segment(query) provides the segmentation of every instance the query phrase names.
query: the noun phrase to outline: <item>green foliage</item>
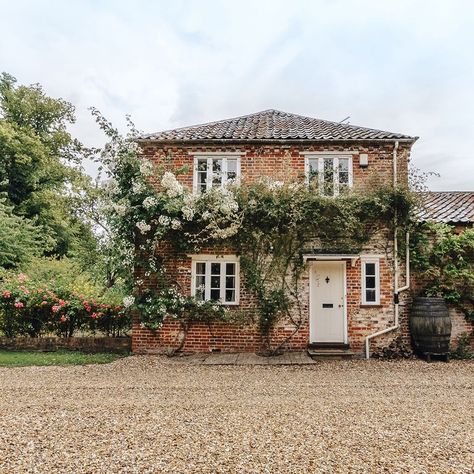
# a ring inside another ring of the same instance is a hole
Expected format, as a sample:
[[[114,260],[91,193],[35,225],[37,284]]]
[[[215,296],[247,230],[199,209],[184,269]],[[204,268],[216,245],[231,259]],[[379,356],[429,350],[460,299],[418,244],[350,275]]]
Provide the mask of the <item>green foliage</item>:
[[[79,331],[90,333],[98,332],[112,336],[118,336],[130,328],[130,315],[121,305],[113,304],[98,293],[97,288],[88,280],[87,275],[74,273],[75,265],[68,261],[36,260],[36,265],[31,268],[31,278],[24,274],[5,274],[0,284],[0,330],[8,337],[14,337],[18,335],[27,335],[33,337],[52,333],[65,337],[70,337]]]
[[[0,198],[0,268],[10,269],[24,264],[32,259],[36,255],[40,254],[42,250],[42,241],[40,237],[39,229],[27,220],[14,214],[12,206],[6,205],[5,200]]]
[[[97,331],[112,334],[125,330],[129,326],[128,315],[119,321],[111,309],[121,305],[124,296],[129,293],[130,268],[122,270],[121,259],[113,249],[107,234],[107,221],[103,206],[102,189],[83,173],[81,166],[82,159],[92,153],[72,137],[67,128],[75,122],[74,107],[64,100],[48,97],[39,84],[28,86],[18,85],[14,77],[4,73],[0,77],[0,284],[8,291],[9,278],[17,272],[22,271],[28,274],[32,292],[39,288],[48,289],[54,296],[48,304],[39,309],[32,296],[26,296],[16,288],[10,288],[15,297],[10,303],[23,303],[25,309],[11,307],[3,300],[2,324],[5,330],[34,335],[49,331],[69,335],[78,330]],[[69,324],[58,324],[49,311],[60,299],[69,301],[64,313]],[[86,299],[95,301],[103,307],[91,305],[92,313],[101,313],[101,318],[87,319],[79,295],[85,295]],[[6,270],[13,272],[1,280]]]
[[[399,225],[407,225],[411,217],[412,197],[406,188],[377,187],[374,191],[363,193],[348,193],[335,198],[328,198],[302,183],[296,182],[276,185],[267,179],[255,184],[245,185],[235,190],[237,202],[242,215],[239,230],[231,239],[241,257],[241,265],[247,287],[254,295],[259,303],[260,315],[259,322],[261,331],[269,349],[269,334],[282,315],[286,315],[298,329],[304,318],[299,298],[301,282],[304,268],[302,253],[325,252],[358,253],[365,244],[378,233],[391,227],[396,212]]]
[[[457,233],[455,228],[446,224],[427,223],[419,226],[417,230],[413,235],[411,253],[414,270],[420,275],[420,280],[425,282],[423,293],[427,296],[436,296],[443,297],[448,302],[461,307],[468,318],[474,321],[474,229],[468,229]]]
[[[187,325],[197,322],[204,322],[208,324],[217,321],[225,321],[227,310],[217,302],[213,301],[200,301],[192,297],[183,295],[173,287],[168,287],[157,292],[149,290],[144,290],[137,299],[135,306],[140,312],[141,320],[141,324],[149,329],[154,330],[160,329],[166,316]]]
[[[80,187],[85,178],[79,166],[80,159],[84,150],[78,141],[72,138],[66,127],[74,122],[74,106],[61,99],[54,99],[45,95],[41,87],[37,84],[29,86],[18,86],[15,79],[4,72],[0,77],[0,167],[0,192],[5,194],[8,204],[13,206],[13,213],[26,219],[30,219],[32,224],[41,230],[44,254],[66,255],[73,246],[73,241],[84,234],[84,224],[71,213],[71,197]]]
[[[474,352],[471,347],[471,340],[472,336],[466,333],[458,336],[457,343],[455,349],[450,352],[450,357],[454,359],[463,360],[469,360],[474,359]]]

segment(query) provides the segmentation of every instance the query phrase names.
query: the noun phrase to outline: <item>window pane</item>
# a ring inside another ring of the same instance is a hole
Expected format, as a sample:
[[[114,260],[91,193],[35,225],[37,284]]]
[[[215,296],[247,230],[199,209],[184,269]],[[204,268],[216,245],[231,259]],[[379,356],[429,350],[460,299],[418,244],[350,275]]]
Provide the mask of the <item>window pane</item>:
[[[349,184],[349,177],[348,173],[339,172],[339,183],[344,185],[345,184]]]
[[[339,184],[343,187],[348,185],[349,183],[349,160],[346,158],[339,158]]]
[[[226,281],[225,283],[226,289],[231,289],[235,288],[235,277],[226,277]]]
[[[375,289],[370,289],[366,290],[366,301],[369,302],[375,302],[376,300],[376,293]]]
[[[227,181],[235,181],[235,180],[237,176],[237,159],[231,158],[233,159],[227,159]]]
[[[348,173],[349,169],[349,162],[348,158],[340,158],[338,159],[339,163],[339,171],[341,172]]]
[[[195,294],[196,298],[200,300],[204,300],[205,298],[205,276],[197,276],[195,282],[196,286],[195,290]]]
[[[219,263],[211,263],[211,274],[214,275],[220,275],[221,271],[220,272],[221,264]]]
[[[220,287],[220,276],[211,276],[211,289],[219,289]]]
[[[204,275],[205,273],[206,266],[205,262],[200,262],[196,263],[196,274],[199,275]]]
[[[323,194],[330,196],[334,195],[334,180],[333,159],[331,158],[323,158]]]
[[[228,302],[235,302],[235,290],[226,290],[225,295],[225,301]]]
[[[214,161],[213,159],[212,170],[212,182],[213,186],[220,186],[222,182],[222,160],[220,159],[215,159]]]
[[[369,289],[374,289],[376,288],[375,277],[366,277],[366,288]]]
[[[210,299],[216,301],[218,301],[220,298],[220,290],[218,289],[214,289],[210,291]]]
[[[202,192],[206,191],[207,185],[207,172],[198,172],[198,189],[201,193]]]
[[[366,276],[374,276],[376,275],[375,268],[375,263],[366,263],[365,266],[365,272]]]
[[[207,159],[199,159],[198,162],[198,171],[202,171],[206,172],[207,170]]]
[[[318,160],[309,160],[308,164],[309,166],[309,174],[308,179],[309,177],[309,182],[313,182],[313,181],[317,182],[318,172]]]
[[[226,275],[235,275],[235,263],[227,263],[226,266]]]

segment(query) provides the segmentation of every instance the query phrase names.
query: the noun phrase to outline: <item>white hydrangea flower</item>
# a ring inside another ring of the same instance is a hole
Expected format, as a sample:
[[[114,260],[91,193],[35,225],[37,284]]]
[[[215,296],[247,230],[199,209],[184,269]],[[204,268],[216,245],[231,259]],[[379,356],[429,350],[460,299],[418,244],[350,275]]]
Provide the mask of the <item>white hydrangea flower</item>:
[[[156,198],[152,196],[149,196],[145,198],[143,202],[143,206],[145,209],[149,209],[156,205],[157,203],[157,202]]]
[[[134,304],[135,300],[134,296],[130,295],[123,298],[123,305],[125,308],[129,308],[130,307]]]
[[[162,215],[158,217],[158,222],[161,226],[165,226],[166,227],[170,225],[171,221],[171,220],[168,216]]]
[[[179,183],[174,174],[170,172],[165,172],[161,180],[161,184],[166,191],[169,197],[174,197],[182,195],[184,191],[184,189],[181,183]]]
[[[171,228],[175,230],[180,229],[181,227],[181,222],[177,219],[172,219],[171,222]]]
[[[136,226],[140,231],[143,234],[151,230],[151,226],[145,222],[144,221],[140,221],[136,223]]]

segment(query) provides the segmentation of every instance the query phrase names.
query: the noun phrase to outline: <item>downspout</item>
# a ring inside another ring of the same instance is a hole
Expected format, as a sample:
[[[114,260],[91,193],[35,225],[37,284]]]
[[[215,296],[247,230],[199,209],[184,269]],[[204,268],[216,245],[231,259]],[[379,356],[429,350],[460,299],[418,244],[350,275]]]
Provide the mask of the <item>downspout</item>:
[[[409,246],[409,232],[406,233],[406,282],[404,286],[399,288],[398,285],[399,275],[398,254],[397,215],[395,211],[394,224],[394,324],[386,329],[381,330],[366,337],[365,342],[365,347],[366,359],[370,359],[370,341],[374,338],[387,333],[399,329],[399,293],[408,289],[410,285]],[[394,145],[393,154],[393,188],[395,189],[397,185],[397,151],[400,143],[397,140]]]

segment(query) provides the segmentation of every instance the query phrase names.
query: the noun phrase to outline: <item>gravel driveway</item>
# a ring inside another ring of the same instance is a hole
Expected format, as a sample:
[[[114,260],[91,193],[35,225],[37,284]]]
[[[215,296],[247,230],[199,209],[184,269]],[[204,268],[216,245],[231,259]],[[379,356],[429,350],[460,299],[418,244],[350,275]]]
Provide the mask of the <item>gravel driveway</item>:
[[[445,473],[474,472],[474,364],[468,362],[426,363],[419,361],[388,362],[374,361],[330,361],[308,366],[271,367],[259,366],[207,366],[178,363],[159,357],[129,357],[106,365],[75,367],[40,367],[0,369],[0,472],[80,473],[135,472],[211,473],[256,472],[280,473],[325,472],[382,472]]]

